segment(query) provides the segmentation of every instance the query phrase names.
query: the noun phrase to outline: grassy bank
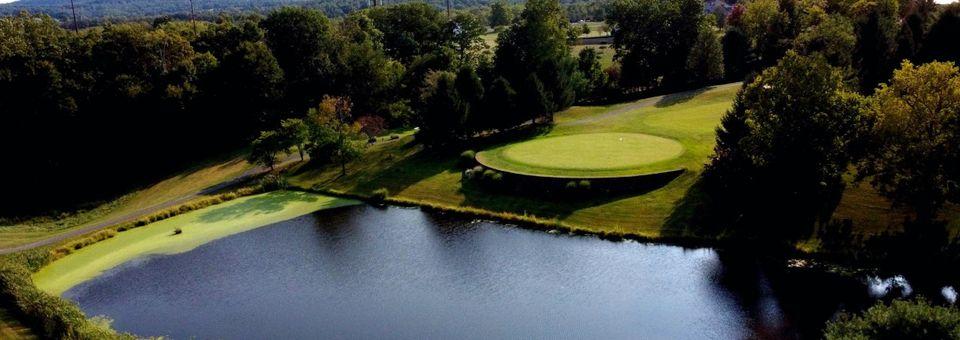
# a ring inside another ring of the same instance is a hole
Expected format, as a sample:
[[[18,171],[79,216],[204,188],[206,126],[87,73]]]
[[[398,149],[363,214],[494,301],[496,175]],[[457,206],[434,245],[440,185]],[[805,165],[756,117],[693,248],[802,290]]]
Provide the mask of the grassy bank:
[[[151,186],[135,191],[117,199],[87,210],[19,221],[6,225],[0,224],[0,248],[9,247],[26,244],[73,230],[80,229],[107,221],[114,220],[179,199],[188,198],[194,194],[239,176],[254,166],[240,158],[230,157],[224,160],[217,160],[202,164],[161,181]]]
[[[675,202],[682,198],[696,179],[712,151],[714,140],[714,130],[723,114],[730,106],[739,84],[729,84],[685,93],[608,106],[587,106],[575,107],[557,114],[555,126],[551,130],[531,138],[535,139],[569,135],[608,132],[649,134],[672,139],[681,143],[685,151],[675,161],[688,171],[665,186],[644,192],[592,197],[574,200],[563,197],[554,198],[532,195],[493,193],[472,183],[461,182],[460,170],[456,165],[458,152],[437,152],[425,150],[410,137],[391,143],[375,145],[359,160],[348,166],[349,174],[341,177],[338,169],[302,167],[293,172],[290,180],[295,186],[367,195],[380,188],[386,188],[394,199],[416,204],[480,210],[495,214],[507,214],[532,217],[585,231],[628,233],[651,238],[675,235],[676,231],[664,230],[664,222],[671,213]]]
[[[77,284],[95,277],[107,270],[135,258],[148,255],[178,253],[188,251],[208,242],[231,235],[320,210],[358,203],[353,200],[335,198],[294,191],[279,191],[241,198],[212,207],[191,212],[118,234],[114,237],[81,249],[40,269],[33,277],[36,284],[40,289],[51,294],[58,295]],[[180,230],[181,234],[175,234],[175,230]]]

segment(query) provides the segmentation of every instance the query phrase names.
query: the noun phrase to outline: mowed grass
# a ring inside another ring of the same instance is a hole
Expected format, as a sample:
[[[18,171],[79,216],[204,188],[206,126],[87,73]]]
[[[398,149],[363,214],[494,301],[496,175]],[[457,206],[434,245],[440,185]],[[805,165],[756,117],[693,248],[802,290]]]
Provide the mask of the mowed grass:
[[[96,277],[105,271],[136,258],[149,255],[181,253],[220,238],[310,213],[319,210],[358,204],[355,200],[337,198],[295,191],[276,191],[242,198],[207,208],[198,210],[120,233],[114,237],[83,248],[44,267],[32,277],[38,288],[52,294],[59,295],[77,284]],[[182,234],[174,235],[176,229],[182,230]]]
[[[225,160],[218,160],[205,163],[140,190],[128,194],[112,202],[106,203],[94,209],[55,221],[33,223],[9,226],[0,226],[0,248],[26,244],[77,228],[81,228],[121,217],[168,202],[214,186],[238,176],[254,167],[240,157],[231,157]]]
[[[499,170],[513,173],[552,177],[573,177],[592,178],[630,176],[673,170],[681,166],[676,160],[683,152],[683,147],[679,142],[669,139],[640,133],[589,133],[539,138],[502,146],[478,153],[476,159],[486,166]]]
[[[478,186],[462,184],[460,169],[456,166],[459,150],[444,152],[426,150],[409,136],[393,142],[375,145],[359,160],[348,165],[348,175],[341,177],[338,168],[302,166],[289,177],[292,184],[303,187],[367,194],[379,188],[386,188],[392,196],[414,202],[455,207],[465,207],[532,216],[587,230],[628,232],[648,237],[676,234],[681,231],[664,229],[665,221],[672,211],[676,202],[684,197],[689,187],[694,183],[712,151],[714,143],[714,131],[724,113],[731,105],[740,84],[728,84],[672,95],[609,106],[579,106],[557,114],[555,127],[539,138],[592,133],[641,133],[677,140],[685,150],[677,159],[677,164],[686,169],[685,173],[664,186],[647,192],[585,198],[579,200],[542,198],[532,195],[493,193]]]

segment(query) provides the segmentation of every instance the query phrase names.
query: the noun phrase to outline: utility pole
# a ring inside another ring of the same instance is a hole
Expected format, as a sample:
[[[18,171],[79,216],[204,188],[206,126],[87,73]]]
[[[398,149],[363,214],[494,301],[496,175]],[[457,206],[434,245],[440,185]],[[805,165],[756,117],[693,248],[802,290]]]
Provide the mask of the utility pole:
[[[451,4],[450,0],[446,0],[446,9],[447,19],[449,20],[451,16]]]
[[[191,14],[191,20],[195,33],[197,30],[196,21],[194,4],[193,0],[190,0]]]
[[[79,28],[74,0],[70,0],[71,8],[73,17],[74,25],[74,29],[75,33],[78,33]]]

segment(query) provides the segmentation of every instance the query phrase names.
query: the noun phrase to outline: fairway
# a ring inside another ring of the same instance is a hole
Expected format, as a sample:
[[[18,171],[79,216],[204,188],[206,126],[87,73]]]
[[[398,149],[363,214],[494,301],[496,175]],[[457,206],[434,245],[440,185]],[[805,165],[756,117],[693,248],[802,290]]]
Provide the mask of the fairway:
[[[641,133],[588,133],[535,139],[508,145],[479,153],[476,159],[483,165],[497,170],[518,174],[547,177],[576,177],[589,178],[633,176],[678,169],[678,165],[670,161],[679,157],[684,151],[682,144],[674,140]]]

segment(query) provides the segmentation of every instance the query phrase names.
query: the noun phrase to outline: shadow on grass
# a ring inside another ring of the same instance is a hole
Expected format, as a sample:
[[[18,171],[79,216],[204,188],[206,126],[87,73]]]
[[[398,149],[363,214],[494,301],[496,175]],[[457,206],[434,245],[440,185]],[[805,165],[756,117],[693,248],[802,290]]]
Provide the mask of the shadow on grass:
[[[199,216],[198,221],[205,223],[211,223],[239,218],[245,215],[250,215],[271,213],[280,211],[288,204],[292,202],[313,202],[319,199],[315,196],[307,193],[296,191],[279,191],[264,195],[252,197],[241,203],[227,206],[215,206],[208,211],[204,212]]]
[[[688,101],[705,92],[715,88],[714,86],[708,86],[692,90],[669,94],[662,96],[654,105],[655,107],[660,108],[668,107],[674,105],[683,103]]]
[[[604,184],[595,181],[591,190],[572,191],[564,190],[562,183],[540,183],[525,176],[519,176],[501,184],[501,187],[492,187],[480,180],[461,181],[460,192],[466,197],[462,204],[502,212],[510,212],[522,215],[527,214],[542,218],[563,220],[579,210],[590,208],[633,197],[643,195],[662,187],[679,177],[679,173],[646,176],[641,181],[626,183],[615,181]]]

